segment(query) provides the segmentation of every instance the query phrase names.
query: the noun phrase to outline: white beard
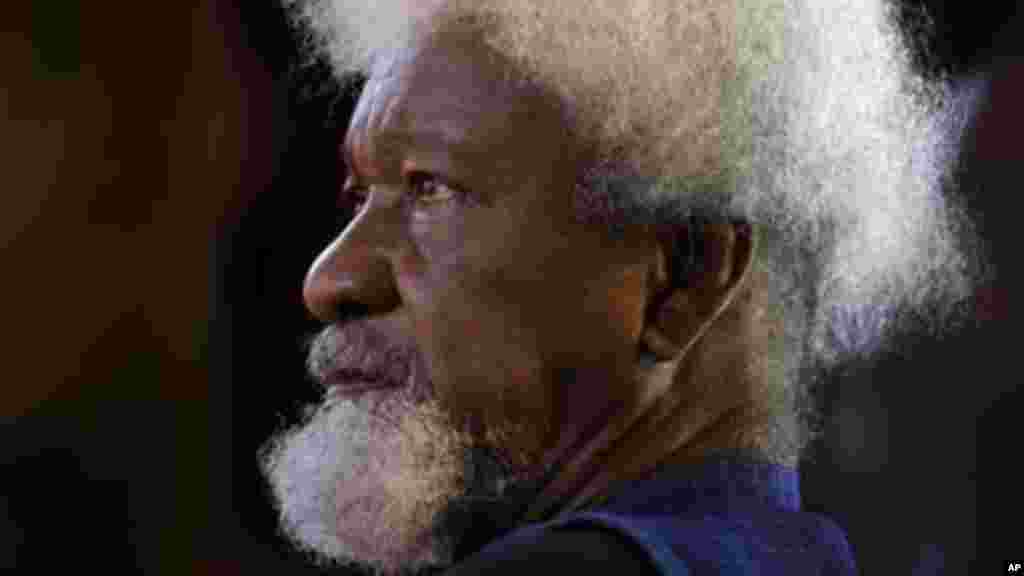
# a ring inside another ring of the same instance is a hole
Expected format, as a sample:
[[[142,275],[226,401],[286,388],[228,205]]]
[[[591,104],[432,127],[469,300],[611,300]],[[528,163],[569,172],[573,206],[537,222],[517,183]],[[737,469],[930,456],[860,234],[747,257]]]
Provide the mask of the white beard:
[[[264,449],[261,459],[265,475],[271,485],[286,536],[305,551],[311,552],[321,564],[359,565],[380,574],[423,571],[436,566],[447,566],[453,562],[451,544],[437,537],[437,518],[464,493],[467,438],[448,425],[437,406],[426,402],[413,405],[392,392],[376,398],[386,409],[389,422],[370,413],[375,405],[359,400],[331,398],[307,414],[307,422],[277,435]]]

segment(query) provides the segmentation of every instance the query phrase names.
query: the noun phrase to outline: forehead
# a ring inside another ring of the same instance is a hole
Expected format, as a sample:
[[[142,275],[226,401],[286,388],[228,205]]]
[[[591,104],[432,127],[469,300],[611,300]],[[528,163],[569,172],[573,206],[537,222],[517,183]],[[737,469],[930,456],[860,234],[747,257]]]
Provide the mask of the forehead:
[[[450,33],[443,36],[419,40],[379,61],[375,65],[355,111],[346,139],[346,147],[358,156],[413,142],[429,146],[462,147],[476,155],[492,153],[507,154],[510,147],[523,145],[527,139],[556,138],[566,130],[555,101],[534,84],[524,81],[524,77],[511,63],[487,48],[480,40],[464,33]],[[527,150],[518,150],[517,155],[525,154]]]

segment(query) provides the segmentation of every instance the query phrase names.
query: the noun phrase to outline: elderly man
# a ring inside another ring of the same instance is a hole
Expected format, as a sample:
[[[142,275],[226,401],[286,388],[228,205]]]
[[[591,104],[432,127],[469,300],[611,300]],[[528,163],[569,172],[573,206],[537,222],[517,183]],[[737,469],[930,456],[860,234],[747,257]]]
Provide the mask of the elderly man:
[[[796,466],[811,436],[807,388],[813,369],[878,349],[910,317],[941,327],[970,290],[961,213],[940,191],[956,137],[941,88],[916,78],[889,12],[881,3],[809,0],[569,1],[313,2],[292,6],[342,74],[362,70],[369,78],[340,148],[349,176],[341,195],[357,204],[355,217],[313,263],[303,287],[308,309],[330,326],[313,342],[309,368],[326,389],[326,401],[302,425],[267,444],[263,460],[288,536],[321,559],[392,574],[446,570],[451,574],[632,570],[637,574],[854,574],[853,556],[841,530],[826,518],[801,511]]]

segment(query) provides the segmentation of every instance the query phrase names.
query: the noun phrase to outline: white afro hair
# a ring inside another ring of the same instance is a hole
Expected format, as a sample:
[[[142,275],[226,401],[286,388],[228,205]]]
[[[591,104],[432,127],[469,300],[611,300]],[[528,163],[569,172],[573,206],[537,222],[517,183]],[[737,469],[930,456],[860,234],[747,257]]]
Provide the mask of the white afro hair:
[[[634,213],[685,214],[693,210],[755,223],[764,231],[757,266],[770,280],[764,306],[782,329],[768,347],[772,357],[759,364],[773,383],[779,409],[778,442],[799,452],[809,439],[809,428],[781,422],[795,417],[807,389],[799,371],[808,366],[828,368],[845,359],[878,351],[902,328],[937,330],[957,324],[980,273],[976,236],[962,205],[948,193],[966,113],[946,82],[927,80],[915,71],[893,7],[882,0],[423,0],[285,0],[339,75],[368,71],[374,60],[419,33],[457,22],[484,22],[487,43],[572,105],[580,136],[596,142],[643,185],[597,187],[617,205],[634,207]]]

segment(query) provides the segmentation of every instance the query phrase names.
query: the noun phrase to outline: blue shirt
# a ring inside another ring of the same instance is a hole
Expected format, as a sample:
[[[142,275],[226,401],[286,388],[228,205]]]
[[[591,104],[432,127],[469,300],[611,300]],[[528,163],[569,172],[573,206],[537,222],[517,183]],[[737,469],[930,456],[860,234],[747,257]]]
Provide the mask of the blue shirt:
[[[851,576],[857,573],[850,547],[842,530],[828,518],[801,510],[798,473],[796,469],[727,456],[715,456],[700,464],[662,470],[649,479],[626,482],[619,485],[603,503],[586,510],[567,514],[553,520],[520,528],[484,548],[480,555],[500,558],[504,549],[512,549],[517,542],[536,540],[541,532],[570,528],[586,528],[612,531],[635,545],[658,574],[676,576],[746,575],[777,576],[826,575]]]

